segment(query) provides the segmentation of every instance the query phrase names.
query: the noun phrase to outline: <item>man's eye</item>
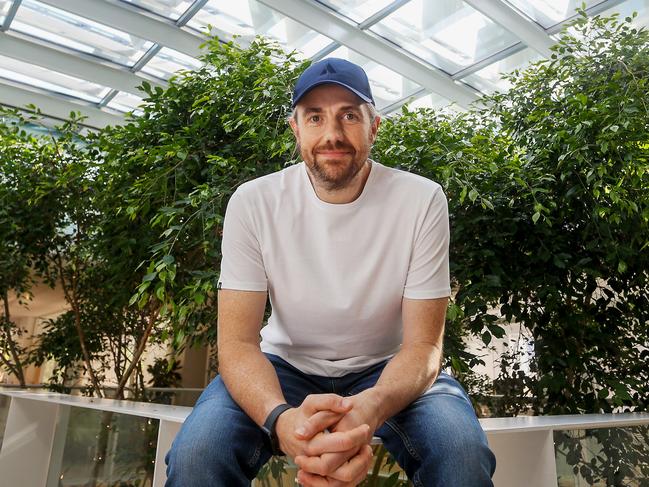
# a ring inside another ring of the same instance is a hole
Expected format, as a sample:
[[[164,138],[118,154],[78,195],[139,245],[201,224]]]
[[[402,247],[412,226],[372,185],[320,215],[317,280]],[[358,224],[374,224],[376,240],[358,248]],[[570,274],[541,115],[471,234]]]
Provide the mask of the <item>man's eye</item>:
[[[349,112],[345,114],[344,117],[347,120],[353,120],[357,118],[355,113]]]
[[[309,120],[314,123],[316,123],[320,121],[320,116],[318,115],[313,115],[309,117]]]

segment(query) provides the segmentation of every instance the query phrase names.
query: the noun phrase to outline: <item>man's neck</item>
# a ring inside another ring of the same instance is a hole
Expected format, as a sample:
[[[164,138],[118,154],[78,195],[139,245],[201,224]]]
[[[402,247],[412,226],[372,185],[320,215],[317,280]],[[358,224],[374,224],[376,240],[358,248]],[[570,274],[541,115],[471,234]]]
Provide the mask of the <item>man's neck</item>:
[[[361,170],[356,175],[349,184],[343,188],[337,189],[329,189],[319,184],[318,180],[313,176],[307,165],[306,167],[308,176],[314,189],[318,198],[326,203],[335,204],[344,204],[353,202],[361,195],[368,178],[371,171],[371,161],[368,159]]]

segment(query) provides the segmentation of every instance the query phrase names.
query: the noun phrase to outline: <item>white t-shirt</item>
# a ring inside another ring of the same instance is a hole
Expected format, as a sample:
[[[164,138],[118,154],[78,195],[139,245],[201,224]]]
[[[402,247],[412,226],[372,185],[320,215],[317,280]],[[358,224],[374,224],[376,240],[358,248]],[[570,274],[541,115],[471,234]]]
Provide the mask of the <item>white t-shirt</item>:
[[[277,355],[307,374],[335,377],[362,370],[392,356],[399,350],[402,338],[401,306],[403,297],[415,299],[441,298],[450,295],[448,256],[449,235],[447,202],[440,185],[420,176],[372,162],[371,170],[361,195],[349,204],[330,204],[318,199],[303,162],[243,184],[233,194],[228,204],[223,229],[221,274],[218,288],[255,291],[268,291],[273,313],[261,333],[261,350]]]

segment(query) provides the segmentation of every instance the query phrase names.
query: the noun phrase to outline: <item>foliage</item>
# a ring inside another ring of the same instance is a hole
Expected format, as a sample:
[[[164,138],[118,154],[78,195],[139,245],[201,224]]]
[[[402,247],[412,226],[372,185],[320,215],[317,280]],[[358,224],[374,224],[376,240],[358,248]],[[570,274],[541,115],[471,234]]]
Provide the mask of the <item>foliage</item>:
[[[19,338],[25,332],[12,321],[9,306],[9,298],[12,294],[20,304],[27,304],[31,297],[31,288],[45,266],[44,243],[53,234],[52,209],[56,206],[52,195],[47,195],[34,204],[26,204],[32,197],[36,190],[41,172],[46,168],[48,158],[52,150],[51,145],[29,134],[23,127],[27,121],[16,110],[1,108],[2,121],[0,128],[0,299],[2,303],[0,335],[0,359],[4,368],[17,377],[21,385],[25,385],[23,367],[30,361],[30,351],[19,345]]]
[[[485,344],[504,333],[498,321],[519,323],[531,333],[536,353],[531,376],[505,367],[501,384],[509,377],[523,382],[520,393],[533,399],[532,407],[536,413],[570,413],[608,411],[621,407],[642,409],[647,406],[649,377],[643,364],[647,359],[649,298],[648,280],[649,204],[647,76],[649,72],[648,33],[610,19],[586,19],[586,15],[573,26],[578,35],[563,37],[552,58],[511,76],[512,90],[486,98],[487,107],[454,117],[423,111],[404,113],[386,122],[376,148],[382,160],[442,182],[448,195],[452,229],[451,268],[456,293],[449,312],[451,338],[464,335],[454,333],[455,326],[481,337]],[[466,365],[456,360],[458,342],[451,340],[449,362],[459,373],[465,372],[473,359],[465,357]],[[514,396],[509,413],[515,413],[524,401]]]
[[[486,396],[484,380],[470,372],[481,359],[463,349],[467,335],[477,336],[487,347],[505,334],[503,323],[518,323],[529,335],[535,350],[528,375],[519,367],[520,349],[513,347],[501,357],[501,375],[493,386],[506,397],[494,407],[499,414],[514,414],[529,409],[540,414],[645,410],[649,401],[649,251],[649,98],[649,33],[613,19],[588,19],[583,12],[568,34],[564,34],[550,59],[510,75],[511,90],[486,97],[484,105],[457,115],[404,108],[399,115],[384,119],[374,150],[376,160],[441,182],[448,197],[452,231],[451,262],[454,296],[447,315],[446,361],[469,388]],[[258,38],[247,48],[210,39],[200,69],[176,75],[165,90],[142,84],[146,95],[140,116],[131,116],[124,125],[81,137],[74,117],[60,128],[58,138],[36,139],[1,123],[0,161],[4,175],[0,181],[1,292],[29,292],[32,268],[63,287],[72,311],[47,325],[38,357],[53,357],[69,367],[83,359],[88,374],[99,365],[94,381],[97,394],[104,364],[113,363],[122,388],[133,374],[142,378],[139,356],[150,340],[171,341],[174,351],[191,342],[215,340],[216,286],[220,262],[220,231],[228,198],[240,183],[280,169],[291,162],[294,141],[285,121],[292,83],[305,65],[273,43]],[[5,319],[4,339],[16,337],[10,321]],[[65,340],[71,329],[76,330],[78,348]],[[36,223],[26,221],[38,212]]]
[[[220,261],[220,231],[227,200],[238,185],[245,181],[281,169],[292,147],[292,140],[285,119],[292,84],[302,66],[292,54],[285,55],[276,44],[258,38],[247,49],[212,38],[203,57],[204,66],[195,71],[182,73],[170,80],[167,89],[153,89],[144,82],[143,88],[147,93],[141,116],[133,117],[126,125],[107,129],[96,139],[105,159],[98,176],[105,181],[105,194],[110,195],[113,212],[103,228],[121,251],[138,257],[147,270],[132,301],[140,306],[152,300],[157,301],[173,327],[174,346],[215,338],[216,286]]]
[[[514,85],[509,93],[492,96],[490,111],[505,132],[525,151],[522,175],[529,190],[517,194],[516,209],[525,211],[534,224],[517,234],[515,248],[508,248],[508,259],[521,262],[506,284],[510,293],[499,298],[501,314],[509,321],[518,321],[533,332],[538,377],[526,377],[526,385],[536,398],[534,409],[539,413],[609,412],[618,409],[645,409],[649,401],[649,372],[643,364],[649,356],[649,251],[649,138],[648,79],[649,69],[649,32],[632,28],[630,23],[597,17],[589,19],[584,17],[574,24],[575,36],[564,36],[556,47],[552,59],[511,78]],[[512,219],[498,217],[499,225],[512,226]]]
[[[649,426],[641,426],[621,428],[605,428],[590,430],[558,431],[554,432],[554,440],[557,447],[557,455],[564,458],[568,466],[572,466],[572,472],[574,476],[585,481],[587,485],[596,485],[619,486],[636,485],[640,487],[649,487]]]

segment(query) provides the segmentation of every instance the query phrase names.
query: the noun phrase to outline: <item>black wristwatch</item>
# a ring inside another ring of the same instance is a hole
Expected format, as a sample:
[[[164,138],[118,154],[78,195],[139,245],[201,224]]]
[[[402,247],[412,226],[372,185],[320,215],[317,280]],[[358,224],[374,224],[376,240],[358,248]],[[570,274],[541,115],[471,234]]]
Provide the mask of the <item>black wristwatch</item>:
[[[288,404],[280,404],[271,411],[263,425],[262,428],[268,439],[270,448],[274,456],[283,456],[284,454],[281,450],[279,444],[279,440],[276,433],[276,423],[279,416],[287,410],[293,408]]]

